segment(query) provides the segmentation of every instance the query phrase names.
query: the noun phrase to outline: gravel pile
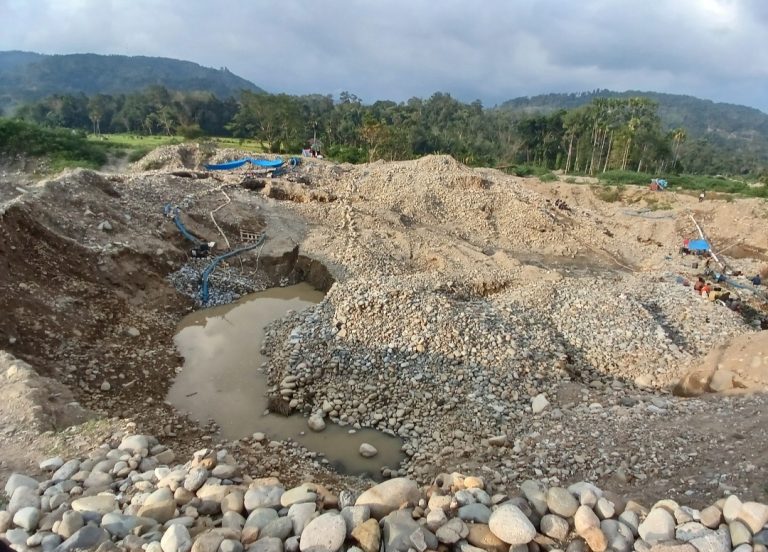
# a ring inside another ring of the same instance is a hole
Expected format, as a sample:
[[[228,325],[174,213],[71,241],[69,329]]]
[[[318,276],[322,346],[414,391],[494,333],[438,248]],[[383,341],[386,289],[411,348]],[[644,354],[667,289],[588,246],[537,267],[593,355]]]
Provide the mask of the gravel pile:
[[[743,502],[733,494],[699,511],[665,498],[649,508],[584,481],[563,487],[526,479],[518,488],[496,485],[483,476],[442,473],[424,487],[408,477],[391,479],[359,493],[348,489],[335,492],[311,481],[289,489],[274,477],[252,478],[226,449],[202,449],[184,464],[151,435],[117,435],[83,459],[47,458],[39,466],[47,476],[43,481],[15,472],[6,483],[7,506],[0,513],[0,535],[18,551],[143,550],[150,552],[241,552],[291,552],[324,551],[401,552],[435,550],[479,551],[542,550],[641,552],[765,552],[768,541],[768,505],[756,502]]]
[[[179,292],[193,299],[198,306],[210,307],[232,303],[247,294],[262,290],[266,287],[266,283],[258,280],[258,275],[253,275],[251,270],[244,273],[238,267],[225,264],[219,265],[209,278],[209,298],[205,305],[201,305],[200,289],[202,273],[211,264],[211,259],[192,259],[176,271],[168,275],[168,279]]]
[[[664,390],[709,344],[750,330],[736,313],[703,300],[676,283],[648,283],[636,275],[573,279],[550,282],[467,276],[453,281],[417,275],[336,283],[322,304],[292,315],[268,328],[265,342],[273,391],[303,413],[356,427],[370,427],[396,434],[406,440],[407,472],[424,482],[445,466],[459,466],[469,458],[482,457],[499,482],[544,475],[567,480],[577,473],[597,478],[607,474],[598,470],[602,453],[595,450],[578,451],[578,428],[553,434],[553,456],[536,456],[520,466],[505,454],[521,452],[538,415],[567,420],[576,414],[582,428],[597,424],[608,434],[630,424],[640,427],[645,415],[690,415],[703,406],[699,403],[657,397],[658,389]],[[639,456],[632,463],[613,458],[609,472],[621,473],[623,478],[643,478],[660,469],[656,459],[643,464]],[[652,434],[639,434],[633,445],[635,451],[662,451]],[[556,399],[560,390],[575,389],[576,398]]]

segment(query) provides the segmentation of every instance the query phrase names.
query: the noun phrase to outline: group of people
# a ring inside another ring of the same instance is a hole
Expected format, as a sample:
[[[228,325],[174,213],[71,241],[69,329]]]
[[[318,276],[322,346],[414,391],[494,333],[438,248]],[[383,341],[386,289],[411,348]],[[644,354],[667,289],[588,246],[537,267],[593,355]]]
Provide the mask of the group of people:
[[[693,287],[694,292],[698,293],[703,297],[711,301],[720,301],[731,310],[738,311],[740,310],[742,305],[741,300],[737,297],[732,297],[730,292],[715,284],[705,281],[703,277],[699,276]]]

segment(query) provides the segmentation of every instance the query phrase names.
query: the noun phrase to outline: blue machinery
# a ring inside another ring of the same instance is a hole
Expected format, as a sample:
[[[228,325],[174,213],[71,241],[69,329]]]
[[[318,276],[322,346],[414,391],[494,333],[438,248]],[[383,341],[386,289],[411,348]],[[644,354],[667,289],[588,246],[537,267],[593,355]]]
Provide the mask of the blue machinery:
[[[255,242],[234,250],[232,250],[214,258],[201,274],[199,296],[202,305],[206,305],[209,299],[209,279],[211,275],[215,270],[219,263],[227,259],[262,246],[266,239],[266,234],[261,234]],[[184,238],[198,246],[204,244],[205,242],[194,236],[187,230],[180,217],[180,211],[178,207],[174,207],[170,204],[166,204],[163,210],[165,217],[173,216],[173,221],[176,226]]]

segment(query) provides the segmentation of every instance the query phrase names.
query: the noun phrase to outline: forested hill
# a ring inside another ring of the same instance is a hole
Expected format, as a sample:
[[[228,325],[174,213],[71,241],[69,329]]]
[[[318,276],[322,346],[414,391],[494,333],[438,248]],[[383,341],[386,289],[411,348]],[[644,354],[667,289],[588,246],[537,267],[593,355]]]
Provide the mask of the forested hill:
[[[768,136],[768,114],[750,107],[725,103],[719,103],[690,96],[641,91],[618,92],[606,90],[598,90],[591,92],[560,94],[550,94],[512,99],[502,104],[500,109],[533,113],[548,113],[561,109],[571,109],[591,103],[594,98],[617,98],[646,97],[656,102],[659,106],[658,113],[664,126],[668,129],[685,128],[691,136],[701,136],[711,132],[720,133],[739,134],[747,137],[756,132]]]
[[[561,109],[569,110],[589,104],[597,98],[619,98],[644,97],[658,103],[658,114],[663,128],[671,131],[678,128],[685,129],[689,141],[685,148],[690,158],[703,159],[714,156],[718,162],[730,159],[734,165],[746,166],[765,166],[768,161],[768,114],[753,108],[701,99],[690,96],[638,91],[617,92],[606,90],[597,90],[592,92],[564,94],[550,94],[512,99],[502,104],[498,109],[507,112],[519,114],[549,114]],[[703,164],[698,170],[707,170]]]
[[[141,90],[153,85],[161,85],[171,90],[212,92],[219,98],[238,96],[242,90],[257,92],[263,91],[253,83],[234,74],[225,68],[219,69],[207,68],[192,62],[156,57],[87,54],[45,55],[15,51],[0,52],[0,108],[33,101],[55,94],[117,94]]]

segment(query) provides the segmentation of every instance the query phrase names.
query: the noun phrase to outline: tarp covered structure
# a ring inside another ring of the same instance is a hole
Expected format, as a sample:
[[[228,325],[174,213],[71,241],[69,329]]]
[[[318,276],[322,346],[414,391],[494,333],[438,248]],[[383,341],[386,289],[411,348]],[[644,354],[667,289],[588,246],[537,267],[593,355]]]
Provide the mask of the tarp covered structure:
[[[697,251],[706,252],[710,250],[710,245],[707,240],[703,239],[695,239],[693,240],[689,240],[687,244],[687,249],[691,251]]]
[[[253,165],[264,168],[276,168],[281,167],[285,162],[281,159],[270,160],[262,159],[255,159],[250,157],[228,162],[221,164],[208,164],[204,166],[208,170],[232,170],[241,167],[247,163],[251,163]]]

